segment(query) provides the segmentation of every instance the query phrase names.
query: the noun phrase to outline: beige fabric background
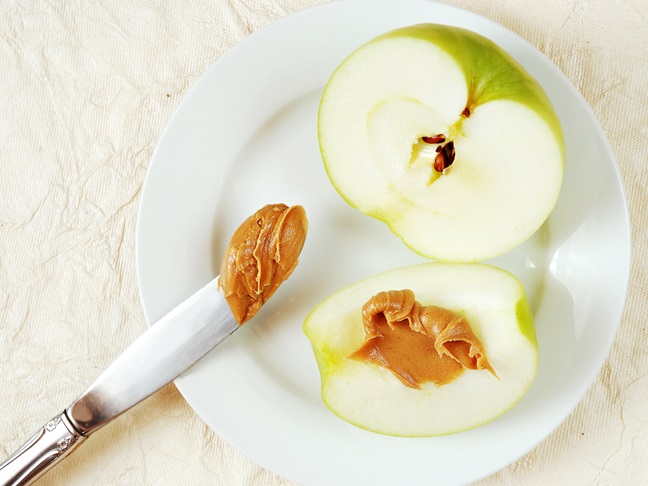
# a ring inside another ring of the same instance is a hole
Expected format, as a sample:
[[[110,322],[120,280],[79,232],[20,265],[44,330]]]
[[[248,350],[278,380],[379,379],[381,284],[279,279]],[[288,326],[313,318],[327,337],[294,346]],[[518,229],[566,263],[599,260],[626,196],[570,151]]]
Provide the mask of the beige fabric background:
[[[0,5],[0,455],[5,458],[50,417],[66,405],[145,328],[136,281],[134,248],[137,207],[146,170],[161,132],[192,83],[224,52],[259,28],[294,11],[316,4],[318,0],[199,0],[190,2],[133,0],[119,2],[3,0]],[[648,485],[648,357],[646,317],[648,313],[648,205],[648,8],[643,0],[450,0],[454,4],[493,19],[526,38],[547,55],[566,73],[594,110],[610,140],[625,181],[633,225],[634,265],[627,307],[615,345],[593,388],[568,420],[530,455],[478,484],[485,486],[504,484]],[[263,469],[226,444],[196,417],[172,384],[94,436],[84,447],[42,480],[42,484],[164,485],[168,484],[283,485],[293,484]]]

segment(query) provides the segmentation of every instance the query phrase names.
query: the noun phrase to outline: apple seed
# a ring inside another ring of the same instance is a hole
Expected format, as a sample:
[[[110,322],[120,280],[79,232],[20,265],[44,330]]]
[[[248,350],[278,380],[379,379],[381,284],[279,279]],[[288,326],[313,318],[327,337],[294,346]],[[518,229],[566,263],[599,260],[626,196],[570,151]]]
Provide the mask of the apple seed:
[[[429,137],[425,136],[421,138],[425,143],[432,144],[436,144],[443,143],[446,139],[444,135],[442,134],[437,134],[437,135]]]
[[[447,167],[447,159],[445,154],[444,151],[440,151],[435,158],[434,163],[434,170],[440,173]]]
[[[433,167],[437,172],[441,173],[447,168],[451,166],[455,158],[455,154],[454,143],[451,141],[446,144],[442,146],[437,147],[438,154],[435,158]]]
[[[443,151],[445,154],[448,161],[446,168],[451,165],[454,161],[455,157],[455,151],[454,144],[451,140],[443,147]]]

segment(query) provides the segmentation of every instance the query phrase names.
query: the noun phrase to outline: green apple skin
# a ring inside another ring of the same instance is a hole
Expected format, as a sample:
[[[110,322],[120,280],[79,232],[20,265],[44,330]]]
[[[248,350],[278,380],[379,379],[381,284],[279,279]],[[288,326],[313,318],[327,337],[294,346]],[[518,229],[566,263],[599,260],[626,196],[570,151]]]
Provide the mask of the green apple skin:
[[[467,104],[474,108],[489,101],[500,99],[512,100],[527,106],[541,116],[562,144],[563,136],[560,123],[546,94],[538,82],[507,53],[489,39],[466,29],[441,25],[422,24],[400,29],[380,36],[376,40],[402,37],[418,39],[435,44],[448,52],[459,64],[469,85],[469,94],[470,100]]]
[[[532,384],[537,368],[538,353],[533,318],[522,285],[516,277],[501,269],[483,264],[429,263],[394,270],[360,281],[336,293],[317,306],[306,318],[303,329],[311,343],[321,376],[322,398],[327,407],[340,418],[358,427],[381,434],[405,437],[427,437],[451,434],[473,428],[495,419],[516,404]],[[381,367],[352,360],[348,357],[364,339],[361,311],[363,304],[379,291],[405,289],[412,289],[422,305],[438,305],[463,314],[482,343],[488,358],[499,378],[494,377],[486,370],[467,370],[455,381],[440,387],[427,382],[420,391],[406,387],[389,371]]]
[[[550,215],[559,195],[565,163],[565,147],[560,123],[548,97],[538,82],[507,53],[487,38],[466,29],[436,24],[422,24],[399,29],[377,37],[352,53],[333,73],[323,93],[318,113],[318,134],[321,154],[329,179],[346,202],[357,209],[382,221],[414,251],[426,257],[444,261],[470,262],[479,261],[502,254],[528,239]],[[441,174],[433,169],[434,147],[421,142],[422,137],[443,134],[454,142],[456,153],[455,162]]]

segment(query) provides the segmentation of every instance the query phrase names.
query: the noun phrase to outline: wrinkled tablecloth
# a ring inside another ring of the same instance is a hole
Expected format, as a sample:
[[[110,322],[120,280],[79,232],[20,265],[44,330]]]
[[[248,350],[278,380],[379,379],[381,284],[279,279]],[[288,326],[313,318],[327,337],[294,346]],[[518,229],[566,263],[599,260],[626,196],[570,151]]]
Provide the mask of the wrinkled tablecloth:
[[[138,204],[146,171],[161,133],[191,85],[223,53],[266,24],[321,1],[315,0],[196,0],[192,2],[132,0],[118,2],[6,0],[0,4],[0,456],[7,457],[47,419],[73,400],[146,326],[136,281],[135,236]],[[478,484],[484,486],[503,484],[648,485],[648,334],[646,320],[648,313],[648,108],[648,7],[644,0],[450,0],[453,4],[486,16],[521,35],[552,59],[584,96],[599,119],[617,157],[626,188],[632,224],[633,264],[628,300],[616,342],[592,389],[563,425],[527,456]],[[101,431],[42,480],[40,484],[169,485],[173,484],[284,485],[293,483],[261,468],[223,441],[200,420],[172,384]]]

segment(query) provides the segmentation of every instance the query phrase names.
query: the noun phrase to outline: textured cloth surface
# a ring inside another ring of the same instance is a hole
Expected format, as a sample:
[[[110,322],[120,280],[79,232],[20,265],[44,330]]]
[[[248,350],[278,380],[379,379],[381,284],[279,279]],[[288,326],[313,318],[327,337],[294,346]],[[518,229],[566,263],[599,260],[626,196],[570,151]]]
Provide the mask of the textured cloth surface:
[[[73,400],[146,326],[139,298],[135,268],[135,232],[138,203],[147,167],[162,131],[192,83],[227,50],[263,26],[290,13],[320,2],[316,0],[198,0],[190,2],[127,0],[121,2],[8,0],[0,3],[0,367],[0,458],[9,455],[48,418]],[[644,0],[454,0],[447,2],[491,18],[522,36],[551,58],[581,92],[598,117],[616,155],[625,184],[633,228],[633,265],[629,294],[620,330],[607,362],[582,403],[550,437],[522,459],[478,484],[485,486],[504,484],[648,485],[648,353],[647,349],[648,279],[648,8]],[[196,416],[171,384],[97,434],[76,453],[42,479],[41,484],[161,485],[166,484],[287,485],[292,483],[261,468],[224,442]]]

